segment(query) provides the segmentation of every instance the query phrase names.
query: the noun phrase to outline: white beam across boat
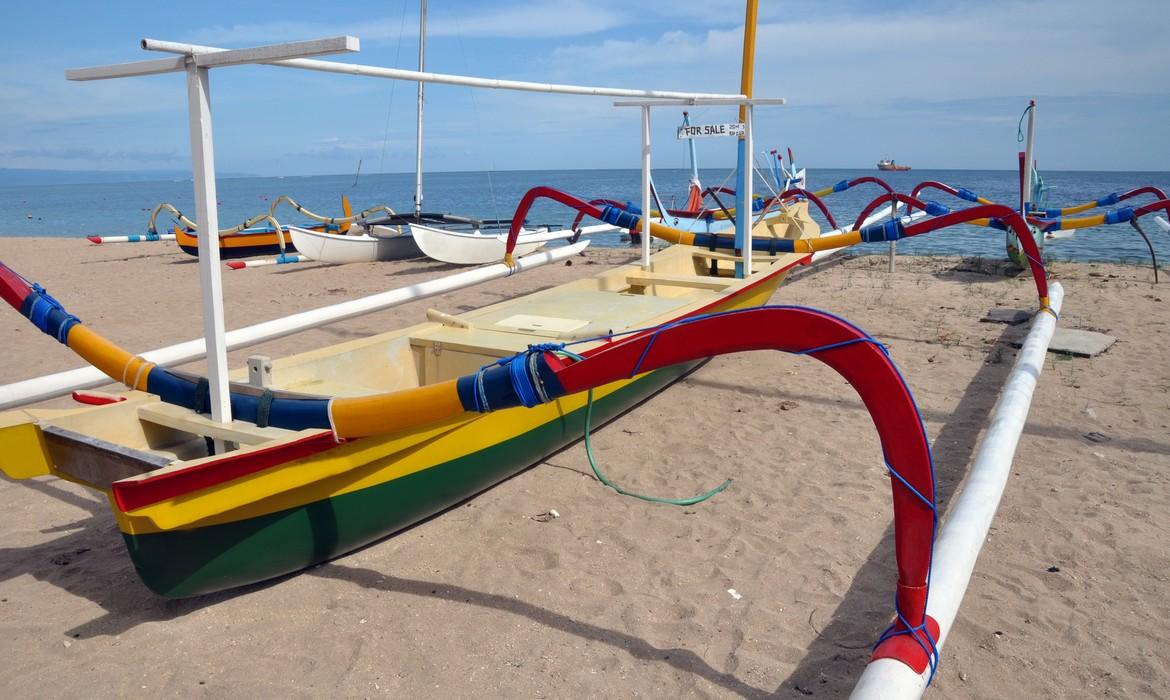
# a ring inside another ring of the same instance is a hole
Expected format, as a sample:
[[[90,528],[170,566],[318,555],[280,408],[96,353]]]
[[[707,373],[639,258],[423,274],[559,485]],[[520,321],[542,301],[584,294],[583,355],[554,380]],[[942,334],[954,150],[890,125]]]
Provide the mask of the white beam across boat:
[[[84,81],[126,77],[145,76],[185,71],[187,60],[184,55],[172,58],[162,59],[71,69],[65,71],[66,79],[72,81]]]
[[[195,62],[198,67],[213,67],[259,63],[318,55],[360,52],[360,40],[353,36],[343,36],[255,47],[196,55]]]
[[[741,96],[732,96],[728,97],[698,97],[686,99],[620,100],[613,102],[615,107],[639,107],[648,106],[652,107],[673,106],[736,106],[743,105],[766,106],[781,106],[786,104],[786,98],[748,98]]]
[[[225,338],[227,350],[233,350],[289,335],[304,330],[325,325],[471,286],[570,258],[578,254],[590,244],[587,240],[573,244],[517,258],[515,270],[502,263],[481,267],[365,297],[307,311],[227,332]],[[67,394],[72,391],[111,383],[110,379],[94,367],[85,367],[17,382],[0,387],[0,410]],[[172,366],[199,359],[207,354],[205,340],[200,338],[142,353],[141,357],[160,366]]]
[[[287,60],[262,61],[264,64],[342,74],[483,88],[535,92],[637,98],[697,100],[705,99],[742,100],[742,95],[714,93],[700,93],[570,85],[472,77],[311,59],[291,59]],[[221,48],[192,44],[165,41],[146,38],[142,40],[142,47],[148,50],[170,53],[197,55],[226,51]]]
[[[306,56],[325,55],[360,51],[359,39],[350,35],[328,38],[207,53],[193,56],[195,65],[202,68],[261,63]],[[150,75],[182,71],[186,69],[187,59],[185,55],[175,58],[161,59],[66,70],[66,79],[74,81],[84,81]]]
[[[930,575],[930,590],[926,613],[937,621],[941,632],[936,646],[941,650],[950,632],[1010,474],[1015,450],[1027,418],[1034,390],[1041,373],[1063,299],[1063,287],[1056,282],[1050,289],[1051,313],[1038,312],[997,402],[973,465],[960,491],[954,498],[946,521],[941,528],[935,545]],[[880,658],[867,666],[851,696],[852,700],[896,700],[921,697],[926,687],[929,673],[919,674],[901,661]]]

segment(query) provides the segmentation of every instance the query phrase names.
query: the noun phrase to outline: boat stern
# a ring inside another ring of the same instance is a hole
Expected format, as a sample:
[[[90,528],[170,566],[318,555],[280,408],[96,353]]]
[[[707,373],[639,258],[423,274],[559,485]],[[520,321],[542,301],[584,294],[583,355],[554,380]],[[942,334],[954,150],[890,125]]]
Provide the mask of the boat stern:
[[[19,480],[52,474],[52,462],[47,442],[35,419],[22,411],[0,414],[0,470],[10,479]]]

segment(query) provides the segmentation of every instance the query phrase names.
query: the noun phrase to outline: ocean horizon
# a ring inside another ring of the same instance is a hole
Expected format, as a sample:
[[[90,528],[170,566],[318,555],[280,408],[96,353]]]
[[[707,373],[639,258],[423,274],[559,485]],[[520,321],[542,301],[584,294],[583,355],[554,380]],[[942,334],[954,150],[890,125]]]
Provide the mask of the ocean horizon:
[[[15,184],[0,179],[0,237],[73,237],[144,234],[151,211],[162,202],[170,203],[191,218],[196,218],[190,175],[176,172],[177,177],[136,180],[68,183]],[[543,184],[587,200],[599,197],[632,202],[640,199],[640,170],[620,169],[458,171],[429,172],[425,175],[423,209],[487,219],[510,219],[518,201],[529,188]],[[413,172],[322,175],[250,176],[232,173],[216,178],[220,226],[226,227],[262,212],[280,195],[289,195],[307,209],[326,215],[341,215],[340,196],[347,195],[356,211],[383,204],[397,211],[413,211],[414,176]],[[815,190],[866,175],[878,176],[900,192],[908,193],[919,181],[934,180],[970,190],[993,201],[1009,203],[1018,196],[1018,174],[1011,170],[918,169],[900,172],[882,172],[874,168],[808,169],[808,189]],[[1047,260],[1094,261],[1149,264],[1149,250],[1131,225],[1123,224],[1078,230],[1072,237],[1047,241],[1044,252]],[[1170,172],[1128,171],[1044,171],[1049,188],[1048,207],[1069,206],[1146,185],[1170,190]],[[975,256],[1001,259],[1004,255],[1003,232],[968,226],[961,226],[899,242],[899,254]],[[840,225],[848,226],[865,205],[882,193],[878,187],[866,183],[824,199]],[[690,173],[686,168],[654,169],[656,188],[667,207],[683,204]],[[577,212],[544,199],[531,209],[530,224],[568,226]],[[735,186],[733,169],[705,168],[699,172],[704,185]],[[1145,228],[1159,257],[1170,260],[1170,237],[1151,223]],[[970,204],[935,190],[928,197],[954,209]],[[275,217],[283,223],[305,223],[293,209],[282,204]],[[626,245],[619,234],[597,235],[594,245],[613,247]],[[756,192],[769,194],[775,186],[756,176]],[[885,244],[868,244],[852,249],[860,254],[885,249]],[[826,231],[832,227],[814,207],[814,216]],[[170,217],[159,216],[159,229],[174,225]],[[1152,200],[1145,196],[1123,203],[1138,206]],[[114,171],[46,171],[51,172],[118,172]],[[12,176],[18,169],[0,169]]]

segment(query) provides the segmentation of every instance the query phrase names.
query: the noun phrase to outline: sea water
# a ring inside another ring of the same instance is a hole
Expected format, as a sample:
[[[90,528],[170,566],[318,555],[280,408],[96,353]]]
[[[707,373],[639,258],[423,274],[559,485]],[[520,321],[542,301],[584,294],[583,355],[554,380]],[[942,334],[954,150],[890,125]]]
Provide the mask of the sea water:
[[[83,237],[89,235],[124,235],[145,233],[150,213],[157,204],[167,201],[195,220],[192,182],[188,179],[160,181],[0,186],[0,236]],[[639,202],[640,174],[638,170],[552,170],[548,171],[444,172],[426,174],[423,211],[449,213],[483,219],[509,219],[526,190],[544,184],[587,200],[597,198]],[[216,183],[220,226],[225,228],[266,210],[277,196],[290,195],[305,208],[324,215],[341,216],[340,196],[347,195],[356,211],[384,203],[399,212],[413,211],[414,177],[413,173],[321,176],[223,178]],[[1014,171],[924,170],[881,172],[875,170],[809,169],[807,189],[816,190],[865,175],[879,176],[900,192],[909,193],[917,183],[930,179],[968,189],[993,201],[1011,204],[1018,198],[1018,174]],[[1145,244],[1129,223],[1080,230],[1068,238],[1048,240],[1044,254],[1047,260],[1104,261],[1147,264],[1150,256]],[[1050,207],[1069,206],[1147,184],[1170,191],[1170,172],[1072,172],[1044,172]],[[990,229],[960,226],[899,242],[899,254],[980,256],[999,259],[1004,256],[1004,233]],[[863,184],[824,199],[840,225],[848,227],[864,206],[883,192],[876,185]],[[690,171],[665,169],[654,170],[655,185],[665,206],[679,206],[685,201]],[[527,216],[530,225],[568,226],[576,212],[550,200],[539,200]],[[1170,260],[1170,237],[1147,216],[1144,227],[1162,261]],[[704,186],[736,186],[732,171],[707,168],[700,173]],[[972,205],[932,189],[923,195],[955,209]],[[291,208],[283,204],[275,214],[280,223],[305,223]],[[627,246],[618,233],[595,236],[594,246]],[[869,244],[853,249],[859,253],[885,251],[886,244]],[[770,194],[769,184],[757,177],[756,192]],[[1117,206],[1145,204],[1153,198],[1145,195]],[[174,224],[169,215],[159,215],[159,230]],[[824,230],[830,228],[814,206],[812,210]]]

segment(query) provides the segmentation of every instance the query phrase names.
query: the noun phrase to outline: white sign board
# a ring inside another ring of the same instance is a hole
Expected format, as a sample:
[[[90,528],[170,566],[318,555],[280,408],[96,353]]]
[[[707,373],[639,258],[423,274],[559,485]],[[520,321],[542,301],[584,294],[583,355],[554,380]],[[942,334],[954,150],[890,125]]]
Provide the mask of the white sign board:
[[[745,127],[743,123],[735,123],[696,125],[687,125],[679,127],[677,133],[677,139],[685,139],[726,136],[739,136],[744,134]]]

